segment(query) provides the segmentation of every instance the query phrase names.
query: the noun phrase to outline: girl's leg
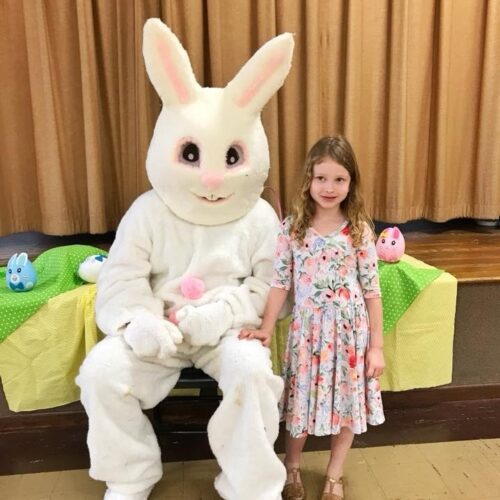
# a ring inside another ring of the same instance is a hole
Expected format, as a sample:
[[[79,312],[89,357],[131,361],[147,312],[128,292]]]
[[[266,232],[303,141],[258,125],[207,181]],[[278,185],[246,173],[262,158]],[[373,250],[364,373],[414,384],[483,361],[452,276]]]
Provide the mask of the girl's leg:
[[[327,476],[337,480],[343,476],[345,460],[353,442],[354,434],[348,427],[342,427],[340,434],[331,436],[331,453],[329,462],[327,468]],[[332,493],[343,496],[343,488],[341,484],[334,484]],[[330,483],[327,481],[325,485],[325,491],[330,491]]]
[[[301,454],[307,438],[307,435],[300,437],[296,438],[292,437],[287,430],[285,440],[285,456],[284,463],[287,470],[287,479],[286,484],[293,482],[293,474],[289,473],[292,469],[300,468],[300,460]],[[300,474],[298,478],[300,481]]]

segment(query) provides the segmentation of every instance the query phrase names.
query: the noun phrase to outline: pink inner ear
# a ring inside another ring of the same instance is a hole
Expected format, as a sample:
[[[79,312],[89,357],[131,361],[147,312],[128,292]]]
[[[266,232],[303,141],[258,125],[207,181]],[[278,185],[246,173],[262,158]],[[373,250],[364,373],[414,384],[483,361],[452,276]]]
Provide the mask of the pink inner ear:
[[[396,227],[394,227],[393,230],[393,234],[396,239],[400,237],[400,232],[398,228]]]
[[[189,98],[189,93],[187,89],[180,79],[175,66],[172,60],[168,46],[164,40],[160,39],[157,42],[157,49],[161,59],[165,72],[175,91],[179,100],[179,102],[183,104],[187,102]]]
[[[276,53],[268,59],[263,69],[250,84],[237,101],[237,105],[244,108],[255,96],[264,83],[273,75],[277,67],[281,65],[284,59],[284,53],[279,52]]]

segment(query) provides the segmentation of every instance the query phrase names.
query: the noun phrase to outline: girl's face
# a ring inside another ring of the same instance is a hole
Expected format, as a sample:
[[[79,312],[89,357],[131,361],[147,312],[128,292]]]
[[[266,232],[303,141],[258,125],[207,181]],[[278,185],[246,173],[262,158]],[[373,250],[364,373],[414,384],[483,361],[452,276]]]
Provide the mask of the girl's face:
[[[340,210],[340,205],[346,198],[349,192],[351,177],[347,169],[328,156],[313,166],[313,176],[310,188],[310,195],[316,204],[316,208],[334,214]]]

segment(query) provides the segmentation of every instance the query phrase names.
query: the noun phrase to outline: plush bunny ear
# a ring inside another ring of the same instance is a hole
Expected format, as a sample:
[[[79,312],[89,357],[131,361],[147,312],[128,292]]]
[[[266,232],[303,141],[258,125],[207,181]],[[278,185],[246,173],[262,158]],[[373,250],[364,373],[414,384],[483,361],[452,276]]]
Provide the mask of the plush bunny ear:
[[[271,97],[282,85],[290,69],[294,45],[293,36],[289,33],[283,33],[264,44],[242,68],[230,83],[226,86],[225,93],[237,106],[246,110],[251,114],[258,114]]]
[[[18,255],[16,263],[19,265],[24,266],[26,265],[28,258],[28,256],[26,252],[23,252]]]
[[[7,267],[9,267],[13,264],[14,264],[17,258],[18,254],[16,253],[13,255],[12,255],[7,264]]]
[[[152,83],[164,104],[186,104],[195,99],[201,89],[195,78],[188,55],[177,38],[167,26],[158,19],[152,18],[146,21],[143,34],[143,51],[147,72]]]
[[[400,230],[396,227],[394,227],[393,230],[393,237],[397,239],[400,237]]]

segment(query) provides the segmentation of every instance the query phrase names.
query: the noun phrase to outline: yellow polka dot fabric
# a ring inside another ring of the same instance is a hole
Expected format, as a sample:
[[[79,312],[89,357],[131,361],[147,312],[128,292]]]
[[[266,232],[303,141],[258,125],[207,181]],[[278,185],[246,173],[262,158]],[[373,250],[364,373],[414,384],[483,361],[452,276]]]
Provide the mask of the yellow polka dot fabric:
[[[14,292],[8,288],[5,278],[6,267],[0,267],[0,342],[2,342],[25,321],[37,311],[53,297],[76,288],[85,283],[78,275],[78,268],[81,262],[89,256],[97,254],[107,255],[105,251],[86,245],[69,245],[50,249],[43,253],[33,262],[37,275],[37,283],[32,290],[25,292]]]

